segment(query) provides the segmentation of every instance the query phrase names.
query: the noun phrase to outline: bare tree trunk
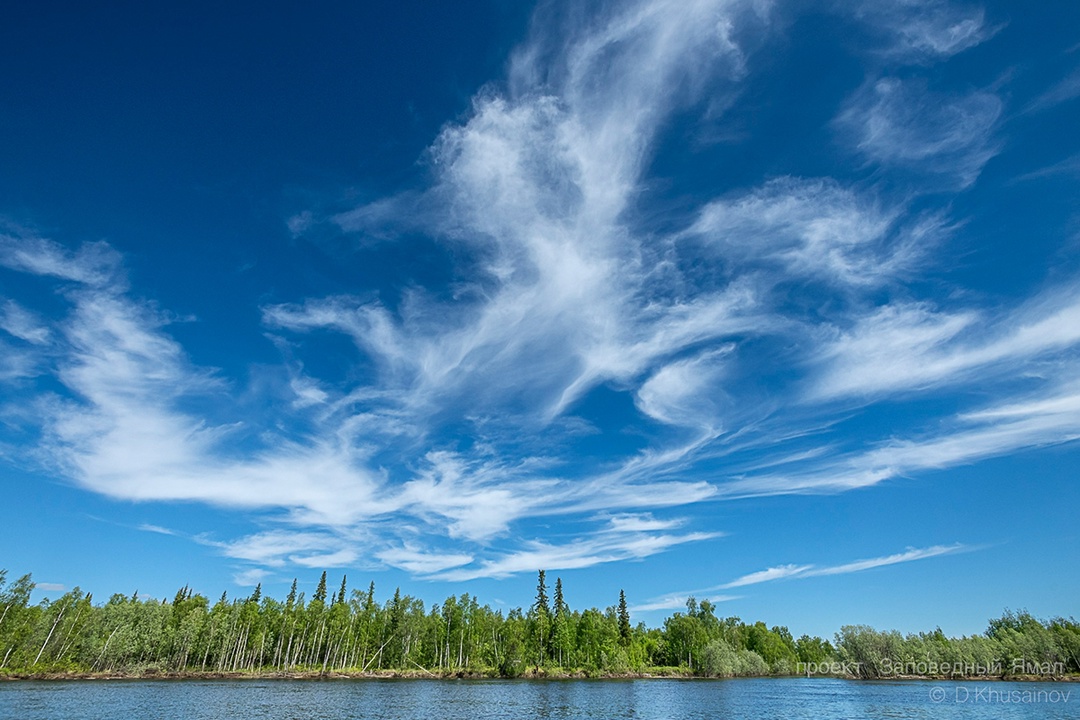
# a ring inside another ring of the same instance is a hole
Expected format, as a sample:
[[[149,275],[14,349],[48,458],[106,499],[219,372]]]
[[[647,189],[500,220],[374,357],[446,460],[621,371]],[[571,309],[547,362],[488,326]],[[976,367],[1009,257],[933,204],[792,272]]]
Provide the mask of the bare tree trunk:
[[[93,669],[97,669],[97,668],[101,661],[104,657],[107,651],[109,645],[111,641],[120,628],[119,627],[115,628],[109,636],[98,659],[93,666]]]
[[[83,608],[80,606],[74,618],[65,635],[66,642],[61,646],[61,649],[57,655],[57,659],[62,659],[65,653],[75,639],[77,639],[77,635],[73,637],[73,634],[76,628],[78,620],[82,613]]]
[[[36,665],[44,651],[45,648],[51,639],[56,628],[66,611],[67,606],[64,606],[60,611],[49,632],[46,639],[38,653],[33,664]]]

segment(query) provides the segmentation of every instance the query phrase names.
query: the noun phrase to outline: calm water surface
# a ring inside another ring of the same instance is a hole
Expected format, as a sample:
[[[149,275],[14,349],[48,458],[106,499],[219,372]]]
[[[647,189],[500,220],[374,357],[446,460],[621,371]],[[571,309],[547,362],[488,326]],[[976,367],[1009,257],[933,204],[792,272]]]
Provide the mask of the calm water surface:
[[[935,718],[999,718],[1080,719],[1080,685],[1072,683],[922,682],[861,683],[834,679],[785,679],[584,681],[438,681],[416,680],[374,681],[77,681],[0,683],[0,720],[216,719],[347,720],[522,720],[538,718],[565,720],[625,718],[644,720],[675,718],[692,720],[769,718],[831,720]]]

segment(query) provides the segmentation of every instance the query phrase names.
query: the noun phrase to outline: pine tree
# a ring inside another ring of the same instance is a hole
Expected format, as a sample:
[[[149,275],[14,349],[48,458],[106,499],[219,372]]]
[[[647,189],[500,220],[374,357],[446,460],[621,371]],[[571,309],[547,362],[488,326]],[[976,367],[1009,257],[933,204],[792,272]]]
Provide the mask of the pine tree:
[[[629,645],[631,637],[631,631],[630,616],[626,600],[624,591],[620,590],[618,609],[617,611],[620,642],[625,646]]]
[[[260,602],[262,596],[261,583],[258,583],[248,601],[257,604]]]

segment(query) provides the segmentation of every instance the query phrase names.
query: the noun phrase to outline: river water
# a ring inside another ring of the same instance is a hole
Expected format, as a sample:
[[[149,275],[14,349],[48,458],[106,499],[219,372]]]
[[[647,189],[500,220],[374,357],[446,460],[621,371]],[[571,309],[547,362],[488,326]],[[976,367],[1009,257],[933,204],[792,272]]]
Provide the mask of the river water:
[[[934,682],[899,681],[874,683],[818,678],[765,678],[721,680],[567,680],[563,681],[409,680],[251,680],[163,681],[129,680],[0,682],[0,719],[5,720],[186,720],[219,719],[332,720],[530,720],[538,718],[565,720],[632,718],[636,720],[686,719],[733,720],[771,718],[820,720],[998,718],[1080,719],[1080,683]]]

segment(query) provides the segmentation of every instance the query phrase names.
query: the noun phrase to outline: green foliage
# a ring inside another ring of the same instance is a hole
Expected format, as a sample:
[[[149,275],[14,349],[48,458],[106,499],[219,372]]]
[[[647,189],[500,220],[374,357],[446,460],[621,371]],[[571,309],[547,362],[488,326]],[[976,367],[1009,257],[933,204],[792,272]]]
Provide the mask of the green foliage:
[[[795,642],[796,662],[806,665],[810,664],[819,665],[830,662],[836,655],[835,651],[829,642],[818,637],[811,637],[807,635],[803,635]]]
[[[248,597],[230,602],[224,592],[215,604],[184,585],[169,602],[118,594],[97,605],[77,588],[56,598],[29,604],[34,585],[28,574],[11,583],[0,569],[0,673],[37,673],[62,671],[107,672],[374,671],[399,671],[508,677],[569,672],[593,674],[640,672],[726,677],[829,672],[875,678],[897,675],[1056,675],[1080,672],[1080,626],[1072,619],[1039,620],[1024,612],[1009,612],[991,621],[985,635],[948,639],[941,630],[904,636],[863,626],[844,626],[834,646],[823,639],[804,635],[795,640],[786,627],[744,622],[737,617],[718,618],[710,601],[688,600],[685,612],[674,613],[661,628],[632,627],[624,592],[615,607],[571,610],[559,578],[549,604],[545,573],[539,573],[536,597],[528,612],[495,610],[465,593],[429,607],[397,589],[383,605],[377,602],[374,583],[349,595],[345,578],[327,606],[324,573],[309,604],[294,582],[284,603],[264,595],[260,585]]]
[[[845,665],[856,669],[858,676],[864,679],[875,679],[892,675],[891,668],[902,659],[901,649],[904,641],[898,632],[879,632],[867,626],[843,626],[837,637],[837,646],[840,651],[840,656]]]
[[[713,677],[759,676],[769,674],[770,670],[769,666],[765,659],[755,651],[743,648],[735,648],[723,639],[714,639],[707,644],[701,654],[701,670],[703,674]]]
[[[897,632],[880,632],[864,626],[845,626],[836,637],[838,658],[860,677],[871,678],[906,676],[962,677],[971,676],[1030,676],[1053,677],[1080,672],[1080,628],[1075,621],[1059,618],[1042,622],[1028,613],[1006,611],[1002,617],[991,620],[984,635],[948,639],[941,630],[904,636]]]

